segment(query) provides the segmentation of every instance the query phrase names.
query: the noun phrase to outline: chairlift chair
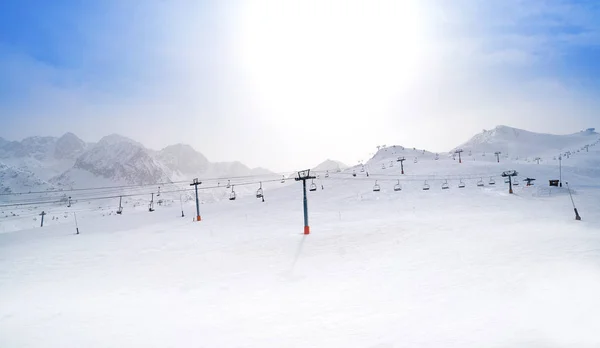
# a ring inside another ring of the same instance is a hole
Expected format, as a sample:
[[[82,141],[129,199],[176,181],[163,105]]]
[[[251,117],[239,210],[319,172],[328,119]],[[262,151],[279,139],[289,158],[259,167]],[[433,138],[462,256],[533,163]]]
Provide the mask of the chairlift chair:
[[[480,179],[477,183],[478,188],[479,187],[483,187],[484,185],[483,180],[481,177]]]
[[[398,178],[398,181],[396,185],[394,187],[394,191],[401,191],[402,189],[400,184],[400,180]]]
[[[356,177],[356,171],[353,171],[352,176],[355,177]]]
[[[230,180],[228,180],[226,187],[228,189],[231,187]]]
[[[445,189],[449,189],[450,188],[448,183],[446,179],[445,181],[442,185],[441,188],[445,190]]]
[[[232,185],[231,188],[232,189],[229,197],[229,200],[234,201],[232,200],[236,200],[236,194]]]
[[[382,169],[386,169],[385,164],[382,164]]]
[[[314,180],[311,180],[311,184],[309,190],[309,191],[313,192],[317,190],[317,187],[315,183],[314,184]]]
[[[465,184],[462,180],[461,178],[459,183],[458,188],[465,188]]]
[[[360,171],[362,172],[366,172],[365,171],[364,165],[362,166]]]
[[[390,161],[390,163],[389,167],[393,167],[393,161]]]
[[[512,182],[513,186],[519,186],[519,183],[517,178],[516,176],[514,177]]]
[[[281,181],[281,183],[285,183],[285,175],[283,175]]]
[[[256,193],[256,198],[262,198],[263,196],[262,182],[260,182],[260,186]]]
[[[377,183],[377,180],[373,188],[374,193],[375,192],[379,192],[380,191],[380,187]]]
[[[325,178],[329,178],[329,173],[330,172],[326,171],[325,176]]]
[[[425,181],[423,186],[423,190],[427,190],[426,191],[430,189],[430,185],[426,182],[428,181]]]
[[[495,181],[493,177],[490,177],[489,185],[495,185]]]
[[[160,185],[158,188],[157,197],[161,196],[160,195]]]
[[[417,163],[418,162],[418,158],[416,156],[414,159],[414,163]]]

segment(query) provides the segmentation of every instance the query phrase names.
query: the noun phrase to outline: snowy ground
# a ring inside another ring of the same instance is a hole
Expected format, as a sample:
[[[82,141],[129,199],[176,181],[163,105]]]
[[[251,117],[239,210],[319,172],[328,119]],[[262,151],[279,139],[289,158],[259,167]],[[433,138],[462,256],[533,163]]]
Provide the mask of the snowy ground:
[[[177,204],[151,212],[129,209],[121,216],[82,215],[77,236],[71,221],[0,234],[0,347],[474,347],[598,347],[600,315],[600,188],[589,172],[565,171],[579,182],[574,197],[584,221],[576,221],[566,188],[549,191],[520,185],[512,196],[499,178],[495,186],[475,187],[475,179],[467,180],[468,187],[459,190],[455,179],[448,191],[439,188],[443,175],[434,176],[430,191],[421,191],[421,180],[405,181],[401,192],[393,192],[393,181],[381,183],[382,192],[372,192],[373,179],[357,178],[320,180],[326,189],[309,193],[311,235],[302,235],[301,184],[294,183],[266,192],[266,203],[250,197],[201,205],[203,222],[191,222],[195,206],[186,203],[184,219]],[[463,168],[450,159],[443,173],[499,173],[499,168],[465,163]],[[541,185],[556,172],[552,166],[514,163],[520,169],[536,174]],[[425,166],[422,172],[435,172]]]

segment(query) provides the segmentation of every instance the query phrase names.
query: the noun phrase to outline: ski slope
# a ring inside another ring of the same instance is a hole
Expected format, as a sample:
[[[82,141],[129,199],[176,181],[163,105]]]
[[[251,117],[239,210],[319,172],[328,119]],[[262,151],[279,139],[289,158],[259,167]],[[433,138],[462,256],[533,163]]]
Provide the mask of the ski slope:
[[[221,181],[219,188],[201,191],[201,222],[192,221],[195,211],[193,200],[184,200],[182,217],[178,193],[163,193],[166,203],[149,214],[146,199],[129,198],[122,216],[114,214],[118,200],[76,204],[80,235],[75,235],[75,224],[69,209],[50,206],[43,229],[27,207],[20,208],[18,217],[11,218],[12,226],[0,234],[0,345],[4,347],[182,347],[572,347],[600,347],[597,325],[600,320],[600,215],[597,208],[600,198],[599,145],[563,159],[562,179],[569,182],[583,221],[576,221],[567,188],[547,188],[548,179],[558,178],[558,162],[548,158],[538,164],[530,161],[466,155],[461,164],[449,154],[426,154],[414,164],[412,148],[401,154],[380,150],[366,165],[370,177],[357,166],[316,179],[317,192],[308,192],[311,235],[302,235],[302,184],[292,181],[263,183],[265,203],[253,197],[257,185],[239,186],[237,201],[227,201],[229,191]],[[519,171],[520,184],[511,196],[499,173],[514,169]],[[404,176],[397,161],[392,163],[400,155],[406,156]],[[524,177],[536,177],[535,186],[523,186]],[[451,188],[442,191],[441,186],[446,180]],[[376,180],[382,191],[372,191]],[[426,179],[431,190],[421,190]],[[393,190],[399,179],[402,191]],[[456,187],[462,179],[466,188]]]

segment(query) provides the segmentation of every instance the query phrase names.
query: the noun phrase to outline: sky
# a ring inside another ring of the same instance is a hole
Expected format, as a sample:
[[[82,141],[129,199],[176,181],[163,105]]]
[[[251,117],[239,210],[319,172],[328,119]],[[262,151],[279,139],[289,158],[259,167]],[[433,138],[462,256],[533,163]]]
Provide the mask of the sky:
[[[399,145],[439,152],[448,151],[483,130],[502,124],[539,132],[565,134],[600,125],[600,5],[594,0],[368,0],[247,0],[214,1],[170,0],[123,1],[115,0],[3,0],[0,4],[0,137],[13,141],[35,135],[60,135],[71,131],[90,143],[114,132],[129,137],[155,150],[174,143],[188,143],[213,161],[238,160],[250,166],[280,171],[311,167],[328,158],[354,164],[373,153],[377,145]]]

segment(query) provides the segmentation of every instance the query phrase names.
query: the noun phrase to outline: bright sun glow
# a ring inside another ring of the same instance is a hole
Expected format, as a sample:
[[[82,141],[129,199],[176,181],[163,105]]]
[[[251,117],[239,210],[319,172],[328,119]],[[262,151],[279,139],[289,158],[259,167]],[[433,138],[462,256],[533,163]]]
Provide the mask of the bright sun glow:
[[[345,0],[265,1],[249,1],[239,12],[235,37],[237,64],[247,79],[254,95],[265,114],[293,117],[300,116],[305,119],[320,122],[321,126],[334,126],[340,119],[355,116],[366,116],[377,117],[384,114],[392,98],[409,86],[419,71],[419,62],[424,53],[424,38],[422,18],[417,1],[351,1]]]

